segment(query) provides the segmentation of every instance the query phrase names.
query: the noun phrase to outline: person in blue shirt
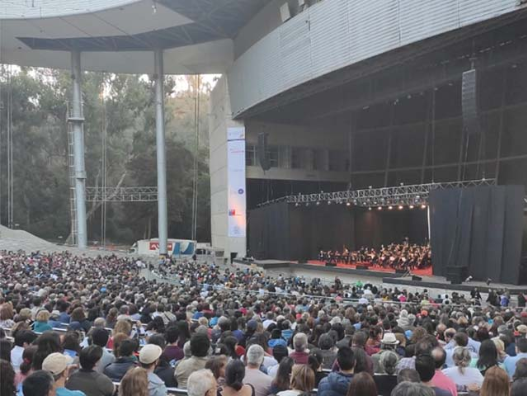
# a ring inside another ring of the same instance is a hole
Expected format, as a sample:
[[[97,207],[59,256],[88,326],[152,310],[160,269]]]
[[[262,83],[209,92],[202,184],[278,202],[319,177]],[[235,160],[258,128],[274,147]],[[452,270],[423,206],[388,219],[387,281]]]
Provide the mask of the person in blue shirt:
[[[58,301],[56,306],[59,311],[58,321],[64,324],[68,324],[70,321],[70,317],[67,311],[70,305],[68,302],[64,301],[60,300],[62,301]]]
[[[73,361],[71,357],[60,353],[52,353],[46,357],[42,364],[42,369],[51,373],[55,381],[56,395],[59,396],[85,396],[85,393],[77,390],[76,391],[67,389],[65,386],[66,381],[69,375],[70,368],[76,368],[71,365]]]
[[[513,357],[510,356],[505,359],[504,364],[507,373],[511,379],[516,369],[516,365],[519,360],[523,358],[527,358],[527,338],[521,338],[516,342],[516,347],[517,355]]]

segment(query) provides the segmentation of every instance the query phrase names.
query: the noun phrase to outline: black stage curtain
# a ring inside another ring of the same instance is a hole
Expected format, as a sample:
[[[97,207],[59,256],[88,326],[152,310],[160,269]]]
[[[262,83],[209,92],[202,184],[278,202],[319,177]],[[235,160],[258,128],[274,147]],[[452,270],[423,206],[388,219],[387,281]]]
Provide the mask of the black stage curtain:
[[[494,282],[514,284],[519,283],[523,228],[523,199],[526,191],[523,186],[484,186],[471,188],[434,190],[430,193],[431,232],[433,271],[435,275],[447,276],[447,269],[464,268],[463,274],[472,275],[475,280],[485,280],[490,277]]]
[[[289,248],[289,205],[286,203],[277,203],[266,206],[253,210],[249,211],[249,254],[258,259],[290,259]]]

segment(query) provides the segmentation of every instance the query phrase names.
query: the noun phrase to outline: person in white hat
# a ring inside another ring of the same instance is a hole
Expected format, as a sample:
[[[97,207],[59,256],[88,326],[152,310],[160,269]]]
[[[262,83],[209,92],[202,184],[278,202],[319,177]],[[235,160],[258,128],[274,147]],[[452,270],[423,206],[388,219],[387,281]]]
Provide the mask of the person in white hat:
[[[154,371],[159,362],[159,359],[162,353],[162,349],[158,346],[153,344],[146,344],[141,350],[139,356],[139,360],[143,368],[147,371],[148,377],[148,388],[150,396],[167,396],[167,389],[164,382],[154,373]]]
[[[396,348],[399,343],[394,333],[386,332],[380,342],[381,344],[381,348],[378,353],[372,355],[372,359],[374,364],[374,373],[384,373],[384,368],[382,368],[381,359],[382,353],[388,351],[392,351],[396,353]]]
[[[73,391],[66,388],[65,384],[69,376],[70,369],[76,369],[76,367],[70,366],[74,360],[69,356],[59,353],[52,353],[45,358],[42,364],[42,369],[51,373],[55,381],[56,395],[59,396],[85,396],[85,393],[78,390]]]

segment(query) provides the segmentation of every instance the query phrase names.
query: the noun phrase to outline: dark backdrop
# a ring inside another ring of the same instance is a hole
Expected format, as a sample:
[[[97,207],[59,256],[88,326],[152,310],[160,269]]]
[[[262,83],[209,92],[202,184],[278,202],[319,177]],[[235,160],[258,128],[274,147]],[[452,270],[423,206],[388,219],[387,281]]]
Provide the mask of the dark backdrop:
[[[249,211],[249,253],[258,259],[305,260],[317,258],[319,250],[342,250],[344,246],[352,250],[362,246],[379,248],[381,244],[400,243],[408,236],[411,243],[424,243],[428,236],[426,211],[421,209],[389,210],[385,209],[381,211],[335,204],[329,205],[323,203],[318,206],[312,204],[307,207],[303,205],[298,207],[284,203],[276,203]]]
[[[464,268],[464,274],[473,276],[474,280],[485,280],[489,277],[495,282],[518,284],[520,280],[520,260],[522,248],[523,222],[523,210],[525,191],[524,186],[490,186],[461,189],[432,190],[430,197],[432,252],[433,256],[433,271],[435,275],[447,276],[447,268]]]

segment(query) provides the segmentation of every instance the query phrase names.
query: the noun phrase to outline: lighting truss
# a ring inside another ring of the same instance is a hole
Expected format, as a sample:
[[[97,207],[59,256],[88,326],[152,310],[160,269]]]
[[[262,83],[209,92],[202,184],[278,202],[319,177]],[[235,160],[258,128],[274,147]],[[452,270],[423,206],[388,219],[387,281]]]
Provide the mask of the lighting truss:
[[[480,186],[491,186],[496,185],[496,179],[482,179],[478,180],[461,181],[412,185],[404,185],[392,187],[372,188],[357,190],[350,190],[335,192],[291,195],[263,203],[262,206],[277,202],[283,202],[292,203],[296,205],[318,205],[322,203],[333,204],[342,204],[353,205],[359,207],[379,207],[402,206],[412,206],[427,205],[431,190],[454,188],[464,188]]]
[[[98,202],[102,201],[111,202],[154,202],[158,200],[158,191],[157,187],[118,187],[120,188],[112,187],[101,188],[93,187],[86,187],[86,201],[93,202]]]

